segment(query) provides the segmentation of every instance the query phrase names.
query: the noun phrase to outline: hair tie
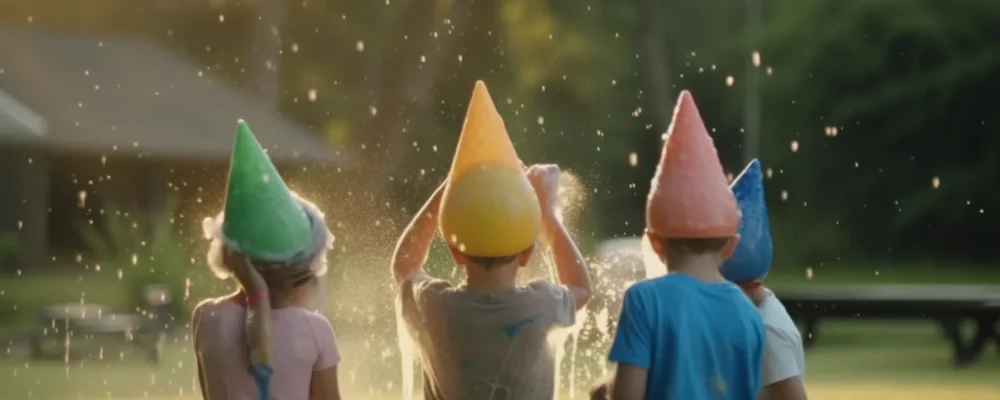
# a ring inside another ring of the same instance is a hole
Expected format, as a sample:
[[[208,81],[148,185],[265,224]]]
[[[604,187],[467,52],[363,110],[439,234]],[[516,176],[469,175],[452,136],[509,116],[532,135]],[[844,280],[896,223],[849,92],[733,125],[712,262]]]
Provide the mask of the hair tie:
[[[269,299],[269,295],[267,291],[258,291],[260,292],[248,293],[246,297],[248,305],[252,305]]]

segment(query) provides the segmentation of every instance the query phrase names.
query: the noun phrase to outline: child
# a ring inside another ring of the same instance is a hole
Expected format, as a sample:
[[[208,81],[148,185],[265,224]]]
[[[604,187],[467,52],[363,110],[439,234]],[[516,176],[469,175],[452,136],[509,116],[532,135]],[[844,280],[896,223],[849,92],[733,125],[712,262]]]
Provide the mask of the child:
[[[780,301],[762,283],[770,268],[772,257],[772,244],[759,160],[754,159],[736,179],[731,187],[742,213],[740,232],[741,239],[731,258],[724,263],[721,272],[726,279],[739,285],[759,310],[765,327],[765,347],[762,382],[765,394],[772,400],[807,400],[804,384],[804,355],[801,336],[795,324]]]
[[[529,169],[527,177],[484,84],[476,83],[451,170],[445,184],[433,194],[401,236],[393,260],[393,275],[400,289],[399,300],[401,315],[423,356],[424,399],[486,399],[551,400],[554,394],[554,363],[547,344],[547,335],[553,327],[574,325],[575,313],[589,301],[591,286],[582,257],[553,210],[559,171],[556,166],[536,166]],[[438,226],[451,251],[454,261],[466,271],[466,281],[458,286],[430,277],[422,268]],[[562,286],[546,281],[536,281],[520,287],[516,281],[518,270],[527,264],[539,234],[551,247]]]
[[[592,393],[595,397],[607,392],[616,400],[661,399],[692,400],[715,399],[754,400],[761,389],[760,377],[764,343],[764,331],[759,314],[736,285],[725,281],[719,268],[738,242],[739,212],[733,195],[729,189],[712,140],[705,127],[689,92],[683,91],[679,97],[662,155],[647,201],[646,215],[647,223],[646,234],[656,252],[669,268],[670,274],[637,283],[626,291],[616,334],[608,359],[617,364],[610,387],[599,387]]]
[[[290,192],[245,123],[240,120],[230,170],[224,212],[205,220],[205,234],[212,242],[208,255],[208,263],[220,278],[234,277],[240,288],[232,295],[204,301],[194,309],[192,324],[194,345],[198,363],[200,384],[204,399],[340,399],[336,367],[340,359],[331,325],[324,316],[308,309],[311,298],[318,289],[319,277],[326,273],[326,252],[332,247],[333,239],[323,220],[323,215],[314,205]]]

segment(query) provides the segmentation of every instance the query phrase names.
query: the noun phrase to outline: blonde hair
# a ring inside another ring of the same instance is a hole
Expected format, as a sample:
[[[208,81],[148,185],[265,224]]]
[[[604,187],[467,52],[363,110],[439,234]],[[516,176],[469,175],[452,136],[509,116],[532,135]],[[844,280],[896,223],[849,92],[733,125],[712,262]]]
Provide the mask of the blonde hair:
[[[251,354],[263,354],[264,362],[270,363],[269,343],[271,331],[269,313],[272,304],[279,303],[297,286],[305,281],[323,276],[327,271],[327,252],[332,249],[335,238],[326,226],[323,213],[312,203],[292,192],[293,199],[302,207],[312,226],[312,241],[308,247],[288,260],[255,260],[238,251],[223,234],[224,213],[220,213],[214,218],[206,218],[203,222],[204,236],[212,241],[207,256],[208,265],[219,279],[234,278],[242,288],[244,295],[251,296],[267,293],[266,301],[248,301],[246,323],[247,338]],[[233,256],[244,257],[245,262],[233,262]]]

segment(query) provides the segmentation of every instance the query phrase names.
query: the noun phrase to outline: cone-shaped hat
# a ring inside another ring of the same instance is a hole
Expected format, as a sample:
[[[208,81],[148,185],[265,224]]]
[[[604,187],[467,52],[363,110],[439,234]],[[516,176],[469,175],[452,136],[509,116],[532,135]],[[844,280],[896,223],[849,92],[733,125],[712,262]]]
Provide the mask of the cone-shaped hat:
[[[517,254],[533,244],[540,230],[540,207],[535,193],[524,172],[523,167],[484,83],[477,80],[472,96],[442,200],[440,211],[440,227],[446,241],[467,256],[500,257]]]
[[[736,233],[739,225],[739,214],[734,197],[729,188],[712,139],[706,129],[692,97],[688,91],[683,91],[679,97],[663,148],[660,163],[655,174],[647,200],[646,216],[647,228],[664,238],[722,238],[729,237]]]
[[[309,248],[311,243],[311,224],[301,206],[295,201],[286,185],[244,121],[239,120],[231,163],[224,212],[223,235],[228,246],[256,261],[280,262],[290,260]]]
[[[771,266],[773,254],[773,248],[768,215],[765,199],[760,162],[755,158],[735,180],[732,185],[732,191],[735,196],[742,215],[739,231],[740,239],[732,255],[722,266],[722,273],[727,280],[738,283],[765,278]]]

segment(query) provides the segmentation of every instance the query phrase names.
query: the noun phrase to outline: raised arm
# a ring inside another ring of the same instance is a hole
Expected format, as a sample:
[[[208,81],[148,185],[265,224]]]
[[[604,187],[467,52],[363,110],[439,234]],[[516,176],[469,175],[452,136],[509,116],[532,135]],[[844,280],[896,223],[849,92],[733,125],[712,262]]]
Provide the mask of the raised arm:
[[[543,226],[545,230],[546,239],[550,245],[560,283],[567,286],[574,296],[577,310],[584,308],[591,298],[591,284],[586,265],[578,249],[561,222],[553,217],[546,217]]]
[[[550,246],[560,283],[568,287],[575,299],[576,309],[581,309],[588,303],[591,295],[591,283],[585,262],[577,247],[561,222],[558,214],[556,197],[559,189],[559,176],[560,172],[558,166],[550,164],[532,166],[527,173],[541,204],[543,223],[542,237]]]
[[[402,284],[403,281],[421,270],[428,256],[431,244],[438,227],[438,211],[446,182],[441,184],[414,217],[410,224],[406,227],[397,244],[392,262],[392,274],[397,285]]]

